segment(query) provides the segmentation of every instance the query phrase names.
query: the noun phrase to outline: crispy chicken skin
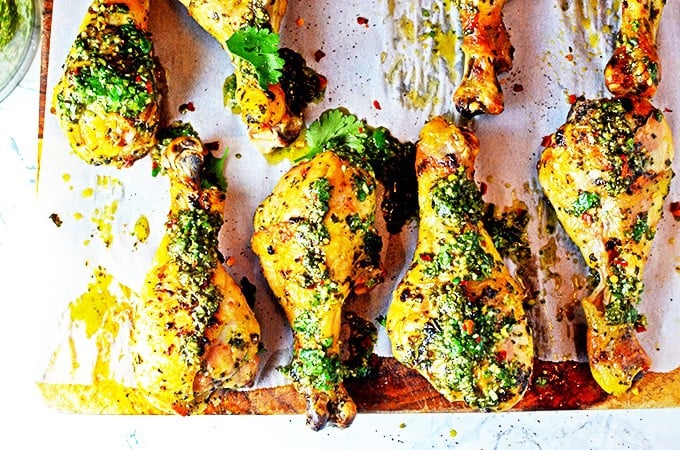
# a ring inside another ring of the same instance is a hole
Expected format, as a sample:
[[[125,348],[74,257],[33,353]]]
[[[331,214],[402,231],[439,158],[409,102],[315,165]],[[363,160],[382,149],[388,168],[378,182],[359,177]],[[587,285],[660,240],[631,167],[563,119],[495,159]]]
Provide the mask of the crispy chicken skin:
[[[500,114],[504,108],[503,93],[498,80],[498,75],[511,69],[514,49],[511,44],[509,35],[503,21],[502,10],[507,0],[456,0],[462,26],[463,34],[462,50],[464,54],[464,68],[463,79],[454,94],[454,100],[457,110],[462,114],[469,117],[481,114]]]
[[[578,247],[586,263],[597,275],[598,283],[593,292],[581,301],[587,320],[587,346],[592,374],[601,387],[609,393],[617,394],[626,391],[650,366],[650,359],[636,338],[636,328],[644,327],[646,319],[636,311],[643,291],[643,272],[673,174],[671,167],[673,149],[670,128],[662,113],[643,98],[615,98],[594,100],[579,99],[572,106],[565,123],[549,139],[538,164],[538,178],[545,194],[555,209],[558,218],[567,233]]]
[[[417,144],[416,163],[420,212],[419,233],[413,261],[395,291],[387,314],[386,327],[395,359],[416,370],[450,401],[463,401],[472,408],[484,410],[505,410],[517,403],[528,386],[533,364],[533,341],[522,304],[525,295],[522,287],[511,275],[501,259],[481,221],[483,206],[481,193],[474,181],[474,164],[479,148],[478,140],[472,132],[448,123],[443,117],[435,117],[424,126]]]
[[[157,81],[159,68],[156,63],[148,26],[149,1],[129,0],[95,0],[85,16],[67,58],[63,74],[53,92],[52,109],[74,152],[87,163],[97,165],[127,166],[147,154],[156,143],[155,136],[159,120],[160,93]]]
[[[621,3],[621,24],[616,40],[616,48],[605,69],[605,81],[610,92],[616,96],[629,96],[634,95],[649,98],[653,97],[661,78],[661,68],[656,45],[656,37],[662,13],[666,0],[626,0]]]
[[[242,120],[247,126],[252,143],[261,152],[266,154],[276,149],[287,145],[297,138],[304,125],[302,113],[290,105],[291,101],[287,96],[280,82],[269,86],[266,90],[260,86],[251,64],[237,57],[231,57],[235,67],[234,74],[236,78],[234,100],[239,107]],[[277,33],[287,6],[287,0],[264,1],[260,0],[180,0],[192,17],[228,51],[227,40],[242,27],[249,26],[269,28]]]
[[[170,178],[171,206],[167,222],[167,228],[143,287],[140,303],[136,305],[133,315],[132,338],[134,375],[139,389],[155,407],[165,412],[183,414],[200,413],[211,393],[218,389],[233,389],[251,385],[257,372],[260,328],[239,287],[218,260],[217,237],[223,220],[225,194],[218,188],[201,188],[201,173],[206,152],[198,139],[184,136],[174,139],[161,155],[161,165]]]
[[[343,304],[352,291],[359,294],[366,292],[383,279],[383,271],[379,259],[381,240],[374,227],[376,203],[375,182],[372,174],[330,151],[325,151],[304,162],[297,164],[284,175],[272,192],[257,209],[254,218],[253,251],[258,255],[265,277],[284,310],[293,331],[294,343],[293,360],[285,370],[307,402],[307,423],[313,430],[321,429],[328,423],[344,428],[351,424],[356,414],[356,407],[343,385],[345,369],[340,358],[341,315]]]

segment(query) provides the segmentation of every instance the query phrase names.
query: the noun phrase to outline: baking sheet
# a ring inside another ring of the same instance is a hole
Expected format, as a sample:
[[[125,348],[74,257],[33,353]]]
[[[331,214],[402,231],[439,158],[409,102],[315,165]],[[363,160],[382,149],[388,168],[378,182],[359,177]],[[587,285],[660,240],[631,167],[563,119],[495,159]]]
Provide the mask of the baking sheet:
[[[584,294],[585,268],[577,251],[561,231],[553,236],[545,234],[535,173],[542,137],[552,132],[566,119],[569,95],[605,96],[601,71],[611,50],[611,34],[597,31],[616,28],[619,2],[510,0],[505,9],[505,21],[516,49],[513,70],[502,78],[505,95],[505,110],[500,116],[478,118],[475,125],[482,147],[477,163],[477,179],[487,184],[486,200],[507,207],[515,198],[526,203],[532,218],[529,229],[540,297],[531,311],[539,358],[550,360],[585,360],[577,344],[584,320],[575,304]],[[44,369],[59,346],[63,351],[48,374],[48,382],[88,382],[96,345],[84,338],[84,329],[70,326],[68,304],[85,293],[99,267],[114,278],[109,291],[121,301],[139,291],[161,236],[169,204],[166,179],[152,177],[149,157],[124,170],[88,166],[72,154],[48,106],[45,118],[38,195],[44,223],[38,224],[42,263],[54,269],[44,278],[54,289],[41,301],[40,320]],[[391,0],[349,1],[290,2],[282,33],[282,43],[300,52],[314,69],[327,76],[329,83],[324,101],[307,109],[308,122],[328,108],[343,106],[375,126],[387,126],[399,139],[415,140],[422,124],[433,114],[453,114],[452,85],[458,82],[462,55],[454,38],[455,48],[432,55],[439,47],[426,37],[437,24],[452,37],[456,32],[454,11],[442,1],[395,2]],[[290,331],[267,287],[249,245],[253,211],[290,165],[289,161],[270,162],[250,147],[243,124],[222,105],[221,85],[233,69],[222,47],[189,18],[184,8],[176,1],[153,0],[150,25],[157,53],[166,71],[169,91],[164,101],[165,120],[189,120],[205,142],[220,142],[220,152],[229,149],[226,174],[229,183],[225,224],[220,235],[222,253],[234,262],[228,269],[236,280],[246,277],[257,286],[255,313],[262,326],[262,338],[266,349],[255,389],[287,383],[275,368],[288,361],[292,341]],[[653,371],[666,372],[680,366],[675,344],[680,336],[680,294],[678,226],[666,209],[645,275],[646,288],[640,310],[649,317],[648,331],[638,336],[651,357]],[[680,136],[680,94],[671,77],[680,70],[680,59],[671,45],[680,37],[680,6],[671,1],[665,8],[659,34],[660,54],[665,77],[653,102],[665,112],[674,134]],[[383,235],[387,279],[364,302],[364,316],[370,320],[385,314],[392,290],[409,262],[415,239],[416,224],[411,224],[398,236]],[[48,104],[69,48],[89,4],[86,0],[54,3],[50,49],[47,85]],[[558,251],[558,263],[543,267],[539,253],[553,244]],[[151,233],[143,243],[135,234],[135,224],[142,217],[148,218]],[[389,342],[380,325],[376,354],[390,355]],[[70,355],[74,342],[78,345],[79,367],[73,371]],[[673,182],[667,203],[680,200],[678,183]],[[181,114],[178,106],[192,101],[196,111]],[[56,213],[63,223],[58,227],[46,217]],[[565,310],[575,310],[574,319],[560,318]],[[320,49],[326,55],[316,63],[314,53]],[[678,156],[672,165],[678,174]]]

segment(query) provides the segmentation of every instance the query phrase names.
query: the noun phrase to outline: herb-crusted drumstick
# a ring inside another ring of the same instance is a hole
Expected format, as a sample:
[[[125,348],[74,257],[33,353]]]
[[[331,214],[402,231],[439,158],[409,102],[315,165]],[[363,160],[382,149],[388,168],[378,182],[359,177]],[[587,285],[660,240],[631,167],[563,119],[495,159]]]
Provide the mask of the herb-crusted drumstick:
[[[499,74],[509,71],[512,66],[512,58],[514,50],[511,44],[509,35],[503,21],[502,10],[507,0],[456,0],[463,31],[462,50],[464,54],[464,68],[463,79],[454,94],[454,100],[456,107],[461,114],[469,117],[481,114],[500,114],[504,108],[503,92],[498,79]]]
[[[132,323],[132,362],[138,389],[153,406],[167,413],[189,414],[202,412],[212,393],[219,389],[235,389],[251,385],[258,370],[260,327],[239,287],[220,262],[218,255],[218,234],[223,221],[225,194],[219,186],[205,187],[210,178],[204,175],[204,158],[207,152],[196,137],[181,135],[162,143],[161,165],[170,178],[171,206],[166,224],[167,228],[146,278],[139,303],[135,305]]]
[[[155,135],[159,121],[160,94],[157,82],[157,66],[148,29],[149,0],[95,0],[85,16],[66,60],[63,75],[54,89],[52,108],[74,152],[87,163],[98,165],[128,166],[148,153],[156,143]]]
[[[610,92],[616,96],[634,95],[649,98],[653,97],[661,78],[661,67],[657,51],[656,38],[663,8],[667,0],[628,0],[621,2],[621,24],[616,39],[616,48],[605,69],[605,81]]]
[[[284,310],[292,329],[294,340],[293,359],[284,371],[307,401],[307,423],[313,430],[321,429],[328,423],[341,427],[350,426],[356,414],[356,406],[343,385],[343,379],[354,374],[341,359],[341,337],[342,307],[350,293],[365,293],[382,280],[383,272],[380,262],[381,239],[374,226],[376,203],[376,182],[371,172],[330,150],[325,150],[296,165],[283,176],[272,192],[255,211],[252,250],[258,255],[265,277]]]
[[[572,106],[565,124],[549,137],[538,165],[538,179],[566,232],[578,247],[587,265],[596,273],[598,282],[593,292],[581,301],[588,323],[587,342],[591,370],[596,381],[606,392],[615,394],[625,392],[650,367],[650,359],[636,338],[636,329],[645,326],[645,319],[637,310],[643,290],[643,272],[673,174],[671,167],[673,149],[670,128],[662,113],[644,98],[620,98],[592,100],[579,99]]]
[[[287,6],[287,0],[180,0],[192,17],[228,51],[235,66],[234,74],[225,82],[225,95],[230,98],[234,111],[239,113],[248,130],[253,145],[261,152],[265,154],[289,144],[297,138],[304,125],[303,114],[307,104],[320,99],[325,88],[325,79],[306,66],[304,59],[292,50],[281,48],[278,31]]]
[[[416,169],[420,210],[419,233],[413,261],[404,277],[395,290],[387,314],[386,327],[395,359],[419,372],[449,401],[463,401],[472,408],[484,410],[502,410],[510,408],[519,401],[528,386],[533,364],[533,341],[523,307],[524,289],[509,273],[482,223],[483,205],[482,195],[473,178],[475,158],[479,150],[478,140],[472,133],[449,123],[440,116],[430,120],[424,127],[416,147]]]

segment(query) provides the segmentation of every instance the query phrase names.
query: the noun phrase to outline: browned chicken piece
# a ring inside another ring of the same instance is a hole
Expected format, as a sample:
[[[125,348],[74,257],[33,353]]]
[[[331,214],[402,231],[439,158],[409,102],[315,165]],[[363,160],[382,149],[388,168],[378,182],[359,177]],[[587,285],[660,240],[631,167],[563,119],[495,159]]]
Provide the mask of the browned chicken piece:
[[[257,372],[260,331],[259,325],[239,287],[221,264],[218,257],[218,234],[223,221],[225,193],[217,187],[201,187],[204,157],[207,152],[197,137],[181,136],[171,141],[161,156],[161,165],[170,177],[171,207],[166,224],[167,228],[143,287],[140,302],[133,308],[132,347],[134,374],[139,390],[156,408],[167,413],[189,414],[201,412],[212,393],[219,389],[235,389],[251,385]]]
[[[383,280],[383,270],[379,261],[382,242],[374,227],[376,205],[375,182],[372,174],[331,151],[323,151],[308,161],[299,163],[284,175],[272,192],[255,211],[252,250],[258,255],[265,277],[284,310],[293,331],[294,349],[292,362],[284,370],[307,401],[307,423],[313,430],[321,429],[328,423],[344,428],[351,424],[356,414],[356,406],[343,385],[347,370],[341,359],[341,325],[343,305],[350,293],[364,293]]]
[[[247,127],[253,145],[262,153],[267,154],[278,148],[286,146],[296,139],[304,126],[303,112],[308,103],[320,99],[325,88],[325,79],[307,67],[303,58],[292,50],[280,49],[278,54],[285,62],[281,77],[277,83],[269,83],[264,88],[259,81],[257,72],[250,62],[233,54],[228,48],[228,41],[236,33],[247,28],[277,33],[287,6],[287,0],[248,0],[180,0],[194,20],[219,42],[229,53],[235,67],[233,83],[228,94]],[[248,37],[248,45],[257,51],[262,51],[262,43],[256,38]]]
[[[670,128],[662,112],[652,106],[646,99],[636,97],[592,100],[579,99],[571,108],[565,124],[552,134],[538,164],[538,177],[545,194],[555,209],[558,218],[567,233],[579,248],[586,263],[596,275],[598,283],[595,290],[581,301],[587,321],[587,346],[591,370],[595,379],[606,392],[616,394],[624,392],[650,368],[650,359],[636,338],[636,329],[646,326],[646,319],[637,310],[643,291],[643,273],[673,174],[671,167],[673,148]]]
[[[155,135],[159,121],[160,90],[157,83],[159,67],[156,62],[148,26],[149,0],[95,0],[87,11],[64,65],[64,72],[53,92],[52,109],[75,154],[88,163],[98,165],[128,166],[147,154],[156,143]]]
[[[490,114],[495,115],[501,113],[504,108],[503,93],[497,76],[511,69],[514,49],[511,44],[509,35],[503,22],[502,10],[507,0],[456,0],[462,26],[463,36],[462,50],[464,54],[464,67],[463,80],[454,94],[454,100],[457,110],[462,114],[469,117],[481,114]]]
[[[395,359],[419,372],[449,401],[463,401],[472,408],[483,410],[508,410],[521,399],[529,383],[533,365],[533,341],[523,306],[524,290],[508,271],[482,222],[484,206],[481,193],[474,180],[474,166],[480,143],[472,132],[448,123],[445,119],[436,116],[426,124],[417,143],[416,166],[420,215],[418,239],[413,260],[406,274],[395,290],[387,314],[386,326]]]
[[[666,0],[626,0],[621,3],[621,20],[620,27],[616,40],[616,48],[605,69],[605,81],[610,92],[616,96],[624,96],[635,95],[648,98],[653,98],[661,78],[661,68],[656,45],[656,37],[662,13]]]

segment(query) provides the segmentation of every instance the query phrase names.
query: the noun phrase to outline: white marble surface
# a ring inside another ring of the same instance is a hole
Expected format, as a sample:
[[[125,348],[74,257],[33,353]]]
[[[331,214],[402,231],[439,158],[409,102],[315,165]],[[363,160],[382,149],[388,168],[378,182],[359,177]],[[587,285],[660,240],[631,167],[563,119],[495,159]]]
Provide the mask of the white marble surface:
[[[42,292],[49,291],[49,286],[41,286],[41,273],[59,271],[59,267],[46,267],[41,261],[40,249],[32,245],[33,224],[50,219],[37,216],[35,188],[37,149],[38,97],[39,66],[37,57],[31,70],[17,89],[0,106],[0,297],[2,304],[0,315],[0,348],[3,362],[0,379],[3,418],[0,427],[0,448],[141,449],[172,448],[231,448],[241,445],[256,448],[316,448],[425,449],[434,448],[487,449],[534,449],[549,448],[572,449],[602,448],[631,449],[672,449],[680,447],[680,409],[624,411],[583,411],[483,414],[360,414],[348,430],[327,429],[316,433],[306,429],[302,416],[142,417],[108,417],[59,414],[46,408],[34,384],[44,362],[32,356],[42,353],[36,351],[33,336],[37,333],[30,319]]]

